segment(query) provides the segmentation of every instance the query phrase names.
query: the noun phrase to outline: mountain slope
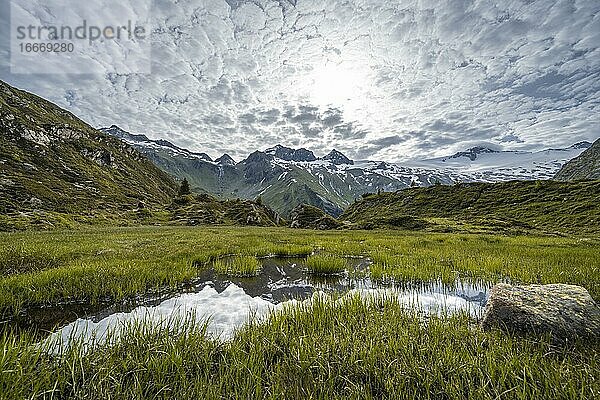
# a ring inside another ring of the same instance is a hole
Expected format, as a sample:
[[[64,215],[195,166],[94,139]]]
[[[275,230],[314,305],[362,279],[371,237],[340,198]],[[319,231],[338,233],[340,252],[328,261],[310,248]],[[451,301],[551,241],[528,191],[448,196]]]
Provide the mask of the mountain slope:
[[[515,181],[490,184],[486,183],[470,183],[451,186],[437,185],[426,188],[413,188],[393,193],[385,193],[378,195],[370,195],[350,206],[339,219],[349,221],[363,227],[389,226],[389,221],[404,217],[431,218],[447,218],[457,221],[471,223],[482,226],[493,226],[511,228],[521,228],[548,231],[575,232],[598,232],[600,224],[600,205],[597,200],[600,196],[600,182],[572,182],[538,181],[534,182]]]
[[[68,112],[41,98],[13,87],[0,81],[0,214],[31,210],[43,210],[69,213],[102,209],[109,210],[134,208],[141,202],[150,205],[168,204],[176,192],[177,184],[172,178],[124,142],[94,129]]]
[[[576,158],[570,161],[562,167],[560,171],[556,174],[555,179],[561,181],[584,180],[596,180],[600,179],[600,138],[593,145]]]

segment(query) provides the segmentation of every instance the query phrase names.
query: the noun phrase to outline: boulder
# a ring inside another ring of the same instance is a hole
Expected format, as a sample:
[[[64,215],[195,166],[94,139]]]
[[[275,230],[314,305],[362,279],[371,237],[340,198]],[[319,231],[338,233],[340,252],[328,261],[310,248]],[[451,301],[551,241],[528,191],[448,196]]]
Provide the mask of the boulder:
[[[496,327],[512,332],[528,334],[549,334],[554,340],[591,339],[596,340],[600,339],[600,309],[585,288],[579,286],[560,284],[520,286],[514,286],[507,284],[497,284],[492,289],[485,310],[482,325],[484,331]]]

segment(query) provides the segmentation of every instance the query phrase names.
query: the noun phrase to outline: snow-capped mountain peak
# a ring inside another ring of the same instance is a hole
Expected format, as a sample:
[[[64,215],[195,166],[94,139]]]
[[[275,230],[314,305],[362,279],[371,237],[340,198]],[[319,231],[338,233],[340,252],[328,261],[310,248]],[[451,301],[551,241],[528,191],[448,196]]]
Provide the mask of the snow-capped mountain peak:
[[[345,156],[344,154],[334,149],[331,152],[322,158],[324,160],[330,161],[332,164],[337,165],[347,164],[350,165],[354,165],[354,161]]]
[[[132,134],[126,131],[115,125],[110,126],[112,127],[106,128],[100,128],[101,131],[126,141],[138,142],[151,141],[146,135],[140,134]]]
[[[585,150],[590,148],[593,144],[591,142],[585,141],[581,141],[583,142],[579,142],[569,147],[569,149],[581,149]]]
[[[234,166],[236,163],[234,159],[230,156],[228,154],[224,154],[224,155],[216,159],[215,162],[216,163],[219,165],[224,166]]]
[[[450,159],[456,159],[464,157],[468,158],[472,161],[475,161],[480,155],[485,154],[500,153],[500,151],[485,147],[478,146],[468,149],[467,151],[459,152],[451,156],[443,159],[445,160]]]
[[[317,159],[312,151],[303,148],[299,149],[294,149],[290,148],[280,145],[276,145],[275,147],[265,150],[265,154],[271,155],[277,158],[287,161],[305,162],[309,162],[316,161]]]

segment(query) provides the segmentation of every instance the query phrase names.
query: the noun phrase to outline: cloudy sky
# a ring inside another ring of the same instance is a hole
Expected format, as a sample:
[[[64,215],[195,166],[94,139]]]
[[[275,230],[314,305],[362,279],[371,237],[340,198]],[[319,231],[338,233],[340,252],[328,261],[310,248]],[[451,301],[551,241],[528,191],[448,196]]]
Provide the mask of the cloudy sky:
[[[178,145],[215,156],[226,152],[240,159],[252,151],[278,144],[310,148],[319,156],[335,147],[352,157],[393,161],[440,156],[482,144],[510,149],[536,150],[600,138],[600,0],[327,0],[156,0],[149,17],[151,47],[151,74],[113,71],[110,66],[121,60],[98,60],[97,65],[107,67],[90,74],[12,74],[9,65],[9,6],[2,10],[2,54],[1,79],[58,103],[96,127],[115,124],[131,132],[169,140]],[[44,0],[15,0],[22,9],[43,10]],[[30,62],[42,68],[46,59],[39,57]],[[93,50],[85,57],[94,58]]]

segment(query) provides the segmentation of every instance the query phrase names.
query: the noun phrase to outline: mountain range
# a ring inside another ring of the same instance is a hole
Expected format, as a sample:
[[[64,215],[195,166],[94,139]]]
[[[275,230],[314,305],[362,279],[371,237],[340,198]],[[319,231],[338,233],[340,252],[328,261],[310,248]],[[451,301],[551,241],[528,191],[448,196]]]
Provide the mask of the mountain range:
[[[446,157],[400,164],[368,160],[352,160],[335,149],[321,158],[308,149],[296,149],[278,145],[252,154],[238,162],[226,154],[214,160],[208,154],[188,151],[165,140],[153,140],[144,135],[131,134],[115,126],[100,130],[94,129],[70,113],[43,99],[0,82],[0,230],[26,229],[33,224],[37,227],[68,226],[81,223],[209,224],[278,226],[287,224],[293,227],[316,229],[395,227],[405,229],[452,229],[457,224],[541,230],[588,229],[598,218],[597,196],[600,161],[600,139],[593,144],[581,142],[567,148],[536,152],[506,151],[477,147]],[[187,178],[197,195],[178,195],[175,178]],[[593,180],[588,182],[551,182],[557,180]],[[449,221],[437,226],[439,218]]]
[[[552,179],[563,165],[592,146],[590,142],[581,142],[567,148],[546,150],[537,152],[513,151],[501,151],[483,147],[475,147],[447,157],[403,163],[367,160],[351,160],[336,149],[322,157],[318,157],[311,151],[303,148],[297,149],[277,145],[264,151],[256,151],[237,163],[227,153],[215,160],[204,153],[191,152],[164,140],[152,140],[144,135],[131,134],[114,125],[100,130],[123,140],[146,156],[158,167],[180,179],[187,179],[195,191],[212,194],[222,198],[260,199],[267,205],[287,218],[297,205],[308,204],[320,208],[335,217],[362,195],[380,191],[391,192],[411,187],[468,182],[485,182],[489,183],[516,180],[543,180]]]

